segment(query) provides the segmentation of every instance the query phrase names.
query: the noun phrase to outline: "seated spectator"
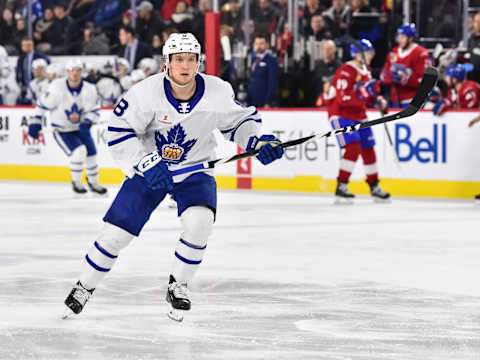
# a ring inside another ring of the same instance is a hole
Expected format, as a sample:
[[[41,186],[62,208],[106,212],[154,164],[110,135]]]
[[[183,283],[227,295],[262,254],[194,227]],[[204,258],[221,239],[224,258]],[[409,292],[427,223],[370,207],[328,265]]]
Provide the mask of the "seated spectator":
[[[84,39],[82,44],[82,48],[81,55],[108,55],[110,51],[109,46],[109,40],[107,36],[102,31],[100,28],[95,28],[92,26],[86,26],[84,30]]]
[[[151,43],[155,33],[160,33],[165,27],[164,23],[159,14],[159,13],[154,11],[152,3],[148,1],[142,1],[136,9],[138,15],[136,25],[136,30],[139,40],[146,43]]]
[[[175,27],[179,29],[180,32],[193,32],[193,11],[184,0],[181,0],[177,3],[175,13],[172,14],[172,23]]]
[[[89,12],[95,0],[71,0],[66,11],[67,14],[77,21],[79,28],[83,28],[85,24],[87,15]]]
[[[37,44],[37,49],[41,52],[49,52],[52,46],[51,44],[51,40],[56,40],[57,34],[52,34],[48,31],[52,26],[54,22],[54,14],[52,8],[46,8],[44,11],[44,17],[37,21],[34,27],[34,31],[33,36]]]
[[[94,23],[95,27],[98,27],[106,29],[113,29],[118,21],[119,22],[122,15],[121,9],[121,4],[120,0],[95,0],[86,16],[86,20]]]
[[[278,61],[276,57],[269,49],[269,35],[265,34],[259,34],[255,36],[254,43],[254,51],[252,54],[252,63],[250,76],[247,93],[247,101],[248,105],[253,105],[257,107],[263,107],[268,108],[274,106],[276,100],[278,88]]]
[[[312,16],[311,21],[310,28],[308,29],[307,36],[308,37],[312,36],[316,41],[320,41],[326,39],[332,39],[333,35],[325,21],[322,15],[318,14],[316,14]]]
[[[28,35],[27,30],[27,25],[25,19],[21,18],[20,18],[16,20],[16,27],[13,36],[13,40],[16,47],[20,52],[22,39],[26,37]]]
[[[154,55],[162,55],[162,51],[163,45],[162,36],[158,34],[154,34],[152,40],[151,47],[152,45],[152,50]]]
[[[311,18],[316,14],[321,13],[324,9],[321,8],[319,0],[306,0],[303,17],[303,23],[301,31],[303,31],[303,34],[308,34],[310,31],[311,22]]]
[[[19,53],[17,44],[15,43],[14,34],[16,30],[16,26],[12,10],[8,8],[5,8],[2,13],[2,18],[0,21],[0,44],[2,44],[10,55],[15,55]]]
[[[349,13],[350,7],[347,5],[345,0],[332,0],[332,6],[327,10],[322,13],[322,14],[332,30],[335,38],[345,35],[347,31],[347,20]]]
[[[65,5],[62,3],[57,3],[54,7],[53,11],[54,11],[55,18],[49,30],[54,38],[55,39],[48,39],[51,40],[51,49],[48,54],[60,55],[71,54],[71,48],[74,41],[78,39],[77,30],[76,24],[72,18],[66,14],[65,9]]]
[[[244,35],[242,28],[243,20],[243,10],[238,0],[229,0],[226,6],[224,6],[224,10],[221,18],[222,24],[227,25],[231,27],[233,31],[232,39],[235,41],[243,41]]]
[[[175,13],[177,7],[177,3],[180,1],[184,1],[186,2],[188,6],[192,6],[192,1],[190,0],[164,0],[160,10],[160,14],[163,20],[167,22],[171,21],[173,13]]]
[[[269,33],[271,34],[275,32],[278,20],[278,15],[276,9],[272,7],[271,0],[259,0],[259,10],[254,13],[252,17],[255,22],[256,31],[263,33]]]
[[[118,55],[128,60],[131,69],[137,67],[140,60],[146,57],[153,57],[153,53],[150,45],[145,43],[141,42],[136,38],[134,30],[131,26],[122,26],[119,31],[119,38],[121,46],[118,52]]]
[[[122,18],[122,22],[121,20],[122,25],[128,25],[132,26],[132,14],[131,10],[127,10],[123,13]]]

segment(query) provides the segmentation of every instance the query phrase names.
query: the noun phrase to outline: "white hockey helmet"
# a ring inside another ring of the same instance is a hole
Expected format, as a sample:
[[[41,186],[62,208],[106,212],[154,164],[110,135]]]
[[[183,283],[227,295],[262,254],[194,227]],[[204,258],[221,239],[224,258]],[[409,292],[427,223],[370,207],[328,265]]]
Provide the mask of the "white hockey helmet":
[[[46,71],[47,75],[52,75],[56,74],[57,76],[61,76],[63,71],[62,66],[58,63],[51,63],[53,64],[49,64],[46,68]]]
[[[198,55],[198,59],[200,63],[201,48],[200,44],[193,34],[189,33],[172,33],[168,38],[165,43],[163,47],[163,55],[165,59],[165,62],[168,66],[170,58],[170,55],[174,54],[183,53],[193,53]]]
[[[69,71],[73,69],[78,68],[82,70],[83,70],[83,63],[78,59],[72,58],[74,59],[71,59],[67,62],[65,67],[66,71]]]
[[[138,68],[142,70],[147,74],[147,73],[150,75],[154,74],[158,72],[158,66],[157,61],[153,58],[144,58],[138,63]]]
[[[119,73],[123,73],[127,74],[130,70],[130,65],[128,60],[124,58],[116,58],[114,64],[113,70],[113,74],[114,76],[118,76]],[[122,71],[120,68],[121,65],[124,69]]]
[[[144,71],[140,69],[136,69],[131,72],[130,76],[133,82],[136,83],[140,81],[145,79],[146,77],[146,75]]]
[[[32,61],[32,69],[40,68],[44,68],[45,69],[48,65],[47,61],[46,60],[42,58],[39,58]]]

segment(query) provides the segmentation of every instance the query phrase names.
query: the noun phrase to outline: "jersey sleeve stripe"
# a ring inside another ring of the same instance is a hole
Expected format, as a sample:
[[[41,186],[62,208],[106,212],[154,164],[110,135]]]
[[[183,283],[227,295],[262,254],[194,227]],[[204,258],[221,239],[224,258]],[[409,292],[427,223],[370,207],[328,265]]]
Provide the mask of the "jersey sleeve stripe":
[[[221,130],[222,135],[223,134],[226,134],[233,131],[234,132],[244,123],[251,120],[262,123],[261,119],[248,118],[243,120],[233,128],[226,130]]]
[[[129,134],[107,143],[108,146],[112,146],[124,141],[128,140],[129,138],[136,137],[136,135],[134,134]]]
[[[132,128],[124,128],[108,126],[108,131],[115,132],[129,132],[134,133],[134,129]]]
[[[237,130],[239,129],[241,125],[245,124],[246,122],[253,121],[260,123],[262,122],[261,119],[258,119],[248,118],[239,123],[233,131],[230,137],[230,141],[233,141]]]

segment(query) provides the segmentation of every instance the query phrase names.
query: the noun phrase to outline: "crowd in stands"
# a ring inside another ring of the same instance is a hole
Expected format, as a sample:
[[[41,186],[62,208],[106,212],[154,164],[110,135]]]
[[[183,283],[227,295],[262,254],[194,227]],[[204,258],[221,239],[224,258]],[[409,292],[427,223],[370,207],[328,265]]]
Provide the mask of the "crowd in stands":
[[[261,106],[311,107],[317,105],[319,97],[328,85],[339,65],[350,59],[349,49],[352,39],[366,38],[374,44],[376,55],[371,64],[373,77],[379,78],[388,53],[395,45],[395,34],[401,23],[401,7],[392,10],[394,2],[387,0],[306,0],[300,3],[297,46],[293,46],[293,32],[288,23],[288,0],[250,0],[250,21],[246,25],[243,0],[222,0],[221,5],[221,25],[222,63],[220,76],[232,84],[240,101]],[[212,11],[212,0],[139,0],[133,13],[130,0],[33,0],[31,10],[32,39],[28,39],[28,0],[0,0],[0,43],[10,55],[19,55],[16,79],[21,91],[17,103],[25,102],[28,85],[33,75],[30,63],[37,58],[46,58],[57,55],[116,55],[127,60],[129,69],[127,75],[138,66],[142,58],[157,59],[156,67],[161,68],[160,58],[163,44],[172,32],[192,32],[204,46],[205,13]],[[472,16],[470,47],[480,46],[480,14],[478,20]],[[106,64],[104,68],[95,70],[110,78],[115,64]],[[480,63],[475,52],[471,60],[476,66],[473,77],[480,68]],[[245,31],[249,34],[249,44],[245,44]]]

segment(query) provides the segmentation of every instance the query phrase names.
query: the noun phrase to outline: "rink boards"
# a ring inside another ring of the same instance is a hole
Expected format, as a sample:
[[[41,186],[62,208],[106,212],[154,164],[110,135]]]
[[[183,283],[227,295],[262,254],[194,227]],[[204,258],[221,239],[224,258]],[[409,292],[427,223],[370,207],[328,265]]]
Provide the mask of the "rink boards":
[[[394,148],[389,145],[384,126],[380,125],[373,127],[375,136],[379,170],[383,187],[394,195],[451,198],[471,198],[480,191],[480,155],[475,142],[480,138],[480,125],[468,129],[468,122],[478,113],[465,111],[449,111],[439,119],[426,109],[412,117],[389,123],[388,127],[399,158],[398,162],[394,160]],[[341,152],[334,138],[326,138],[319,141],[312,141],[286,150],[285,158],[269,166],[263,166],[258,161],[250,159],[220,166],[216,171],[219,188],[290,191],[325,193],[330,193],[334,190]],[[46,131],[41,141],[34,140],[28,136],[27,118],[33,113],[32,107],[0,107],[0,179],[70,182],[66,157],[54,140],[50,130]],[[262,110],[263,132],[276,134],[284,141],[330,130],[326,111],[313,109],[309,110],[293,109],[289,110]],[[98,149],[101,182],[107,184],[120,183],[125,176],[116,167],[109,155],[105,140],[106,122],[112,110],[106,109],[101,112],[101,124],[92,127],[92,133]],[[354,171],[350,188],[356,194],[368,194],[368,188],[364,181],[363,164],[359,160]],[[217,153],[220,157],[239,151],[233,143],[226,142],[217,132]],[[368,114],[370,119],[378,118],[379,112],[373,111]]]

